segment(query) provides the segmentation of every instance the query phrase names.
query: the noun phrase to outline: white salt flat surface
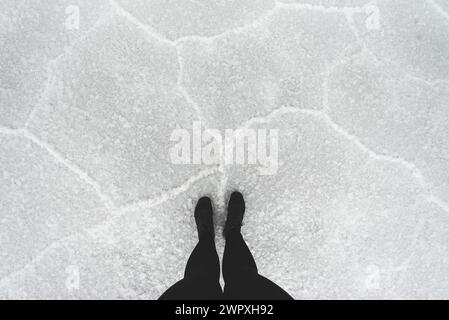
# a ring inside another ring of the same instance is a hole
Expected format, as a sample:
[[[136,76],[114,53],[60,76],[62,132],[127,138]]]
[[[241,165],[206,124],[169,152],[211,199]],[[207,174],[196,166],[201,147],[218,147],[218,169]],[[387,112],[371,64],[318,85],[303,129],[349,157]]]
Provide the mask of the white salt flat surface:
[[[282,286],[297,299],[328,298],[449,298],[449,2],[445,0],[300,0],[294,1],[250,0],[147,0],[101,0],[57,1],[1,0],[0,13],[0,298],[31,299],[155,299],[182,276],[186,262],[197,240],[193,209],[199,196],[210,195],[216,204],[217,248],[222,254],[224,243],[220,233],[225,221],[224,203],[229,192],[237,188],[245,194],[248,208],[243,232],[262,274]],[[254,166],[173,165],[169,159],[170,135],[175,128],[188,128],[199,119],[208,127],[221,129],[246,127],[279,129],[279,170],[275,176],[261,176]],[[67,7],[75,5],[79,10],[79,29],[67,28]]]

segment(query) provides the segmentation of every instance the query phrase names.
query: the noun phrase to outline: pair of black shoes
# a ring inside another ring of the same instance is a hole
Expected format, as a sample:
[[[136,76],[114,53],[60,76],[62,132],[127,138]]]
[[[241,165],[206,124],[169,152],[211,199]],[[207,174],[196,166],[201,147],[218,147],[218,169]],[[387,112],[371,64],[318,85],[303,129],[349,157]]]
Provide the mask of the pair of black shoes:
[[[214,237],[215,235],[213,220],[213,211],[211,199],[208,197],[202,197],[198,202],[195,209],[195,219],[199,237],[210,235]],[[228,212],[226,224],[223,233],[225,237],[226,237],[232,229],[240,232],[245,211],[245,204],[243,196],[240,192],[233,192],[230,197],[228,205]]]

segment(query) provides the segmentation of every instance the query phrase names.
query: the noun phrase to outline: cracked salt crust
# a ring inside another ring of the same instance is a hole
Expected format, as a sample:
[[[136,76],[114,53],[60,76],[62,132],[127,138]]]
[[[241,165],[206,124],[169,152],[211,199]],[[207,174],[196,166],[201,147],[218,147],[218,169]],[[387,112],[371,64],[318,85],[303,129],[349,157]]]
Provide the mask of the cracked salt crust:
[[[5,244],[0,251],[0,298],[123,298],[154,299],[179,278],[196,239],[192,210],[198,197],[208,193],[216,204],[217,235],[225,220],[225,198],[234,187],[244,191],[249,205],[244,233],[262,273],[287,289],[295,298],[449,298],[448,258],[449,194],[448,176],[449,66],[448,47],[449,15],[444,1],[270,1],[231,2],[226,6],[217,1],[172,2],[172,7],[161,1],[79,1],[84,26],[77,32],[63,30],[65,1],[53,6],[28,2],[2,2],[2,11],[10,13],[0,21],[9,30],[0,34],[6,49],[0,54],[1,80],[0,121],[2,192],[0,207],[0,240]],[[197,119],[214,128],[267,127],[280,128],[280,172],[274,177],[259,177],[251,167],[225,166],[186,168],[172,165],[167,158],[170,127],[187,126]],[[369,3],[379,7],[380,30],[367,30],[365,8]],[[223,240],[217,238],[219,252],[223,252]]]

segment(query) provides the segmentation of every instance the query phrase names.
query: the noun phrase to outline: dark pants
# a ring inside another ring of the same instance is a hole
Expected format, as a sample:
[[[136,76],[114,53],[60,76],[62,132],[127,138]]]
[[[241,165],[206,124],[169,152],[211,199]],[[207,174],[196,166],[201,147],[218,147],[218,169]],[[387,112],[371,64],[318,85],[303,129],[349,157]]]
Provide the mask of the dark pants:
[[[257,267],[253,257],[242,236],[238,230],[231,230],[227,237],[223,261],[223,275],[225,282],[225,288],[223,292],[219,283],[220,273],[220,269],[219,258],[215,247],[215,243],[212,236],[206,236],[201,238],[191,255],[188,261],[183,279],[171,287],[161,296],[160,300],[211,300],[222,299],[239,300],[243,299],[254,300],[292,300],[291,296],[278,286],[258,273]]]

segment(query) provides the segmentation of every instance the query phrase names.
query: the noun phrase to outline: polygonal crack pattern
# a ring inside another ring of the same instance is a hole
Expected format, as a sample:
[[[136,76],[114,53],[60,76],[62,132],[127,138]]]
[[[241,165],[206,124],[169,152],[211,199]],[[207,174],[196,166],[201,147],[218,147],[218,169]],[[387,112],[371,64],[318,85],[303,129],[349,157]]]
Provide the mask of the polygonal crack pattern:
[[[197,197],[210,194],[216,206],[217,235],[225,220],[224,204],[230,190],[239,189],[245,193],[248,210],[243,231],[262,274],[277,282],[296,298],[448,298],[449,200],[449,107],[449,6],[442,0],[408,1],[323,0],[173,1],[82,0],[53,3],[25,0],[1,2],[0,149],[1,180],[0,223],[0,298],[49,298],[72,299],[121,298],[154,299],[183,275],[183,268],[196,240],[193,210]],[[205,127],[223,129],[279,129],[279,167],[275,176],[262,176],[254,166],[230,165],[174,165],[169,158],[171,132],[177,128],[191,129],[193,122],[201,120]],[[80,25],[73,30],[64,24],[71,5],[80,12]],[[217,238],[218,252],[223,253],[223,240]]]

